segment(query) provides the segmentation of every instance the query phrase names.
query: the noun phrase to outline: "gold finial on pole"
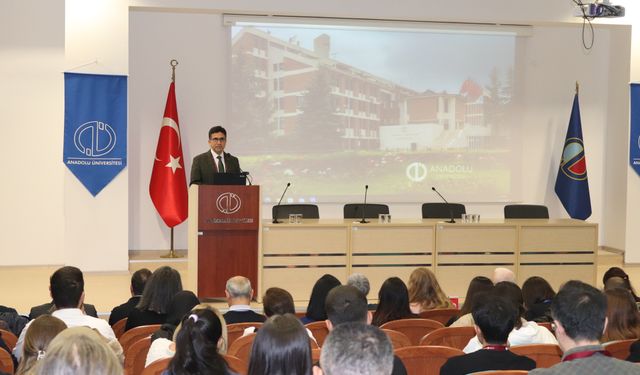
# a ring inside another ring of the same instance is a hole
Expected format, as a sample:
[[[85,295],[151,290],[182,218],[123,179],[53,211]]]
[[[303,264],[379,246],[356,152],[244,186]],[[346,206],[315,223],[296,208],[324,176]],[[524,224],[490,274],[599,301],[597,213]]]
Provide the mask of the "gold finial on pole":
[[[579,92],[579,84],[577,80],[576,82],[576,94],[580,93]]]
[[[172,82],[175,82],[175,70],[177,65],[179,64],[177,60],[173,59],[170,61],[170,65],[172,68],[172,76],[171,78]]]

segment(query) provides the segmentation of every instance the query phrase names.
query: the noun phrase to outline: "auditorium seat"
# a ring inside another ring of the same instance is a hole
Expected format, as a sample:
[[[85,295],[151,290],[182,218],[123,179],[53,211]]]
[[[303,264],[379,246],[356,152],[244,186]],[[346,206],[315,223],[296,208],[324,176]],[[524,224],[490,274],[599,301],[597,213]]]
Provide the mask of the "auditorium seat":
[[[429,319],[437,321],[443,324],[443,325],[447,323],[451,318],[459,314],[459,310],[455,308],[443,308],[439,309],[435,309],[424,311],[419,314],[420,318]]]
[[[148,336],[138,340],[129,346],[126,352],[124,352],[125,359],[124,362],[124,371],[126,375],[137,375],[141,373],[144,368],[145,363],[147,355],[151,345],[151,338],[152,337]]]
[[[129,318],[124,318],[120,320],[113,324],[112,328],[115,334],[117,339],[119,339],[125,331],[126,323],[128,319]]]
[[[161,375],[167,368],[172,358],[162,358],[164,359],[160,359],[153,362],[142,371],[141,375]]]
[[[412,345],[411,341],[404,333],[397,331],[389,329],[381,329],[389,338],[392,344],[393,350],[398,349],[404,347],[410,346]]]
[[[463,351],[458,349],[441,346],[410,346],[393,350],[394,354],[400,358],[404,365],[408,374],[439,374],[442,366],[449,358],[457,356],[464,355]]]
[[[248,364],[237,357],[232,355],[226,354],[221,354],[224,359],[228,365],[230,370],[239,375],[246,375],[248,371]]]
[[[512,205],[504,205],[504,215],[505,219],[548,219],[549,217],[548,208],[543,205],[516,204]]]
[[[441,219],[447,219],[451,218],[453,212],[453,218],[461,218],[462,214],[466,213],[466,209],[464,204],[456,203],[448,203],[450,204],[440,202],[436,203],[426,203],[422,204],[422,218]]]
[[[0,348],[0,372],[3,372],[9,374],[13,374],[14,372],[14,364],[12,359],[11,354],[2,348]]]
[[[445,346],[455,348],[462,350],[476,334],[474,327],[470,326],[465,326],[463,327],[446,327],[435,330],[427,334],[420,341],[420,345],[430,345]]]
[[[0,329],[0,335],[7,346],[10,350],[13,350],[16,344],[18,339],[17,338],[12,332],[2,329]]]
[[[160,328],[161,324],[154,324],[152,325],[146,325],[133,328],[125,332],[118,340],[122,347],[124,353],[126,353],[128,348],[137,341],[152,334]]]
[[[312,349],[312,362],[314,363],[318,363],[320,359],[321,353],[321,348],[316,348]]]
[[[252,349],[253,342],[255,339],[256,333],[252,333],[245,336],[240,337],[230,344],[226,354],[234,356],[238,358],[246,363],[249,363],[249,360]]]
[[[433,331],[444,327],[443,323],[427,319],[401,319],[388,322],[380,326],[381,329],[388,329],[400,332],[406,335],[410,340],[413,345],[419,345],[420,339],[427,334]]]
[[[344,204],[343,213],[343,218],[348,219],[363,218],[363,208],[364,204],[354,203]],[[389,214],[389,206],[385,204],[366,204],[366,208],[364,210],[364,218],[378,218],[379,214]]]
[[[227,325],[227,348],[236,340],[243,335],[246,328],[253,327],[259,328],[264,324],[259,322],[245,322],[241,323],[235,323]]]
[[[548,368],[556,364],[561,362],[562,355],[563,353],[559,346],[555,344],[531,344],[529,345],[524,345],[512,346],[508,350],[518,355],[529,357],[536,362],[536,368]]]
[[[321,321],[311,322],[305,325],[308,330],[312,332],[312,334],[316,340],[318,346],[322,346],[325,339],[329,333],[328,329],[324,320]]]
[[[311,204],[283,204],[281,205],[277,205],[272,207],[272,218],[276,218],[276,214],[278,219],[288,219],[290,214],[302,214],[303,219],[319,219],[319,210],[317,205]]]
[[[633,343],[637,341],[637,339],[628,339],[626,340],[621,340],[608,342],[604,344],[605,349],[610,353],[612,357],[617,358],[622,360],[626,360],[630,353],[630,347]]]

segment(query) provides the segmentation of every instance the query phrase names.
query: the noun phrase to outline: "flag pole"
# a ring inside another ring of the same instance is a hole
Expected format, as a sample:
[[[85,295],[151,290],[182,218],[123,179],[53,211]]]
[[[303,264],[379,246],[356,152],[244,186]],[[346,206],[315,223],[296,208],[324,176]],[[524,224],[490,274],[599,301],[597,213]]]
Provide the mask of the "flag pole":
[[[170,227],[170,251],[167,255],[162,255],[161,258],[181,258],[181,256],[180,256],[175,253],[174,244],[174,227]],[[172,83],[175,83],[175,71],[177,64],[178,66],[178,61],[174,59],[170,60],[170,65],[172,69],[172,74],[171,79]]]
[[[576,95],[579,94],[579,84],[577,80],[576,82],[576,87],[575,85],[576,89]]]

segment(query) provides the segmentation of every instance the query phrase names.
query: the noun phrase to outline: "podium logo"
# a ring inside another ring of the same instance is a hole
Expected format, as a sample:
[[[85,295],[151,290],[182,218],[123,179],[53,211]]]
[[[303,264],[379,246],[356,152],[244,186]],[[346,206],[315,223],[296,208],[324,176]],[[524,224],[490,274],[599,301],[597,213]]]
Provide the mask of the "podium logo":
[[[238,212],[241,206],[241,200],[239,196],[230,192],[226,192],[219,195],[216,201],[216,206],[219,212],[226,214],[232,214]]]
[[[76,149],[83,154],[90,157],[94,157],[106,155],[115,147],[117,139],[116,137],[116,133],[112,127],[104,122],[96,121],[90,121],[79,126],[74,133],[74,137],[73,138]]]

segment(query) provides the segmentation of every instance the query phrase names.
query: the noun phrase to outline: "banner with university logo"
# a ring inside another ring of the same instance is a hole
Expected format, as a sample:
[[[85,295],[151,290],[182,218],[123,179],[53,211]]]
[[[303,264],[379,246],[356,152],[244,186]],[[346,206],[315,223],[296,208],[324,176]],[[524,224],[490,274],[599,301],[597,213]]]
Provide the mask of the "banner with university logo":
[[[629,160],[631,167],[635,170],[638,175],[640,175],[640,83],[632,83],[630,86],[630,104],[631,108],[630,113],[630,139]]]
[[[63,162],[94,197],[127,166],[127,77],[118,75],[105,75],[70,73],[64,73],[65,83],[65,109]]]

